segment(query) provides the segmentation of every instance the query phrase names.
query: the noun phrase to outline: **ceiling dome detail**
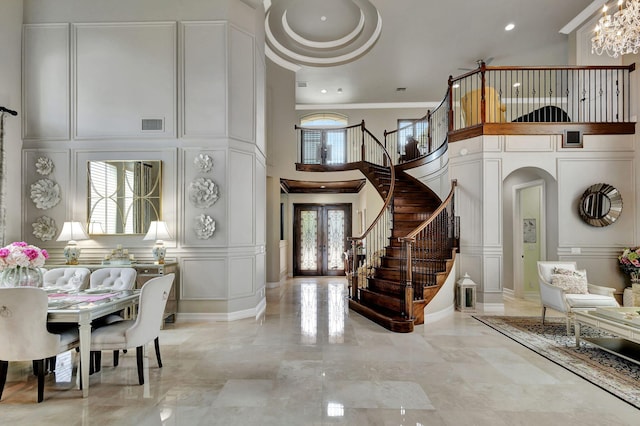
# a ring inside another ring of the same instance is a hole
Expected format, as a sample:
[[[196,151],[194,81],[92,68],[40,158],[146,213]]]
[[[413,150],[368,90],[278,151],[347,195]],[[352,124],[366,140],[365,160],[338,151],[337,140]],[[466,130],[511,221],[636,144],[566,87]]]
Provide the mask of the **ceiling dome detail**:
[[[330,66],[346,63],[354,60],[366,53],[378,39],[382,26],[382,19],[377,9],[367,0],[324,0],[320,2],[316,0],[272,0],[266,12],[265,25],[267,55],[276,62],[288,68],[294,69],[301,65],[316,66]]]

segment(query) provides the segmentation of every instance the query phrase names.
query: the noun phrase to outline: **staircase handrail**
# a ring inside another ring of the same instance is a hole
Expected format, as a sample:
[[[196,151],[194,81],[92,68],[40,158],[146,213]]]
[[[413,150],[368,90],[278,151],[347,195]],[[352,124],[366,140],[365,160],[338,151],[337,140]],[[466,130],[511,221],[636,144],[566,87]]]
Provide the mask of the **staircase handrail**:
[[[455,189],[457,186],[457,179],[453,179],[451,183],[451,188],[450,192],[447,197],[435,211],[431,214],[429,218],[424,221],[417,227],[412,231],[403,237],[398,237],[398,240],[402,242],[411,242],[415,241],[415,237],[431,223],[442,211],[448,207],[454,197]]]
[[[390,171],[390,179],[389,188],[383,205],[376,217],[362,235],[358,236],[347,237],[347,240],[351,242],[351,251],[352,261],[346,263],[352,267],[351,271],[344,271],[351,274],[351,282],[349,284],[351,288],[350,295],[352,299],[357,301],[359,297],[358,290],[358,279],[357,272],[358,268],[357,261],[357,250],[358,244],[368,236],[380,224],[382,219],[390,207],[393,200],[393,196],[395,187],[395,171],[391,161],[391,157],[384,146],[364,125],[364,120],[362,124],[363,133],[367,133],[376,143],[378,147],[382,150],[383,156],[383,160],[381,166],[388,167]],[[365,251],[365,265],[369,261]],[[372,251],[370,254],[373,255]]]
[[[367,236],[377,223],[380,219],[390,204],[393,199],[393,194],[395,186],[395,170],[393,166],[390,166],[390,185],[388,193],[382,208],[372,223],[362,235],[358,237],[354,237],[348,238],[354,240],[359,241],[363,239]],[[391,158],[388,152],[382,144],[365,128],[364,130],[372,137],[383,150],[386,159],[390,165]]]

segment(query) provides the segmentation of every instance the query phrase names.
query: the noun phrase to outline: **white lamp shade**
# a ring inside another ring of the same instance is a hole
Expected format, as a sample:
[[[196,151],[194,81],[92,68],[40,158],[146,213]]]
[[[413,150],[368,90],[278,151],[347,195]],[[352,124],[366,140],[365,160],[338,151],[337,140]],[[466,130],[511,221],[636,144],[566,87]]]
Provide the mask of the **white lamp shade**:
[[[168,230],[166,222],[162,221],[151,221],[148,231],[143,240],[169,240],[172,238]]]
[[[81,223],[77,221],[71,221],[67,222],[64,222],[62,230],[56,241],[71,241],[84,240],[89,239],[89,237]]]

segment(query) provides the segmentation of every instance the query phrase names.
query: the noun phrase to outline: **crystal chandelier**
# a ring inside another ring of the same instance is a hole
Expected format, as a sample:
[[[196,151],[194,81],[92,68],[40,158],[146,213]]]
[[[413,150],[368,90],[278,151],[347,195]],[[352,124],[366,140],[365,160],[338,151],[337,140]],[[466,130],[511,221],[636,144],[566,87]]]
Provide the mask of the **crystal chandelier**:
[[[611,15],[607,13],[606,3],[602,10],[602,16],[599,20],[595,29],[595,33],[592,39],[592,52],[600,55],[605,51],[610,56],[615,58],[621,55],[632,53],[637,54],[640,49],[640,0],[627,0],[623,9],[624,0],[618,0],[618,10]]]

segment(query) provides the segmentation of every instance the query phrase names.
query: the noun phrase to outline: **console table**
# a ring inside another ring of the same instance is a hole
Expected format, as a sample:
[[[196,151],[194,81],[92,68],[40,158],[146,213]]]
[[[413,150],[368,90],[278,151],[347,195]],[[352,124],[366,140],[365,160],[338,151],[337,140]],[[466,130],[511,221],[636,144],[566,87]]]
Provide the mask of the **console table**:
[[[101,264],[93,263],[73,265],[61,264],[45,264],[45,269],[50,269],[64,267],[81,267],[86,268],[93,272],[95,270],[105,268],[133,268],[137,271],[136,282],[136,288],[141,288],[145,282],[152,278],[172,273],[174,273],[175,277],[164,312],[164,320],[167,322],[175,322],[175,318],[177,313],[178,303],[177,297],[180,281],[179,279],[178,262],[167,262],[163,264],[158,264],[150,262],[145,263],[123,264]]]

